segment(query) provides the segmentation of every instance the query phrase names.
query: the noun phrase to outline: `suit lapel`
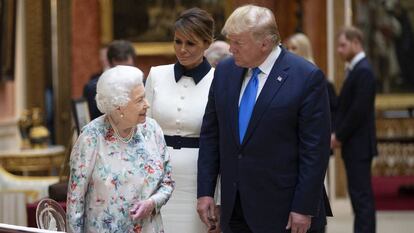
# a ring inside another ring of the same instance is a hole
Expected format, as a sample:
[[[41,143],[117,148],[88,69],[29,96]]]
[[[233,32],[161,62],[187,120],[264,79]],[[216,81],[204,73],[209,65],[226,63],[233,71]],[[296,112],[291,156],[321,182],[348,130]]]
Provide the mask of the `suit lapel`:
[[[356,64],[355,65],[352,70],[351,70],[346,78],[343,83],[340,94],[338,100],[338,102],[345,101],[341,99],[343,99],[343,95],[344,93],[348,93],[348,90],[351,86],[352,82],[354,82],[356,72],[359,67],[363,62],[366,58],[363,58]]]
[[[229,116],[229,120],[232,133],[235,141],[237,145],[240,145],[239,134],[239,129],[238,120],[239,116],[238,112],[239,108],[238,105],[241,88],[244,77],[247,70],[247,69],[239,67],[235,67],[235,72],[233,72],[234,76],[230,78],[229,93],[229,97],[227,107],[228,105]]]
[[[281,53],[273,66],[271,71],[267,78],[265,85],[261,91],[259,96],[254,107],[254,109],[242,144],[245,144],[249,139],[253,133],[262,116],[274,97],[280,89],[285,81],[286,81],[288,77],[288,73],[286,71],[290,68],[284,57],[286,53],[282,48],[282,53]]]

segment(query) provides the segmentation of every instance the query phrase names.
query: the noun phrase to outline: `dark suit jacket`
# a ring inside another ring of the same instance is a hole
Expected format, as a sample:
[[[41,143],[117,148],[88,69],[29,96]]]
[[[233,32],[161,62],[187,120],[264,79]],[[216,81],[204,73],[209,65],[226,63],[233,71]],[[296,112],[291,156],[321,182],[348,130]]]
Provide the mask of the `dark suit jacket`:
[[[242,206],[246,220],[253,232],[284,232],[290,211],[314,216],[312,226],[320,229],[326,222],[326,213],[331,214],[323,184],[329,156],[330,138],[330,126],[329,105],[324,75],[317,67],[301,58],[283,49],[274,66],[257,100],[243,143],[239,144],[238,113],[238,102],[242,83],[246,70],[236,65],[233,58],[229,58],[217,66],[211,88],[201,130],[198,166],[198,196],[213,196],[217,175],[221,173],[221,186],[222,224],[228,223],[232,213],[236,193],[239,192]]]
[[[97,83],[101,74],[102,73],[98,73],[93,75],[88,83],[84,86],[83,93],[83,97],[87,100],[89,109],[90,116],[91,120],[92,120],[102,115],[102,114],[97,107],[96,101],[95,99],[96,93]]]
[[[335,91],[335,88],[331,82],[327,81],[327,88],[329,100],[330,109],[331,123],[331,131],[334,132],[335,116],[336,116],[337,106],[337,98],[338,98]]]
[[[375,79],[371,66],[366,57],[359,62],[355,66],[349,74],[344,83],[340,93],[336,115],[335,131],[337,139],[342,143],[342,155],[344,159],[359,160],[370,159],[377,154],[377,148],[375,122],[375,90],[376,86]]]

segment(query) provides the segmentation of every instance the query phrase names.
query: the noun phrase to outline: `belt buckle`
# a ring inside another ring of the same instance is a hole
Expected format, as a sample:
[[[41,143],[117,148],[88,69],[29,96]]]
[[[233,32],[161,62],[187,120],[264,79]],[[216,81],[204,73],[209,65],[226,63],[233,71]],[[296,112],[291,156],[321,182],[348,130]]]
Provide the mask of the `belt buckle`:
[[[181,149],[182,147],[182,137],[180,136],[175,135],[174,137],[173,135],[174,141],[173,145],[174,143],[173,149]]]

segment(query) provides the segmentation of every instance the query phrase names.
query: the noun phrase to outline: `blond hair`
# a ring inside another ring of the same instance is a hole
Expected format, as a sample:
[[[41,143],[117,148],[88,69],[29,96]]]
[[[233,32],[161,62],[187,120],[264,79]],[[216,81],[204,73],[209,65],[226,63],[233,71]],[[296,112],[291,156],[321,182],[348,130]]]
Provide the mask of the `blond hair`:
[[[280,36],[275,18],[271,10],[267,8],[253,5],[246,5],[237,8],[229,17],[226,22],[222,30],[222,34],[226,36],[230,34],[239,34],[245,32],[251,32],[255,39],[262,39],[268,36],[275,45],[280,44]]]
[[[297,49],[294,53],[305,58],[306,59],[311,62],[314,63],[314,59],[313,54],[311,43],[309,39],[305,34],[301,33],[296,33],[289,37],[287,43],[296,46]]]

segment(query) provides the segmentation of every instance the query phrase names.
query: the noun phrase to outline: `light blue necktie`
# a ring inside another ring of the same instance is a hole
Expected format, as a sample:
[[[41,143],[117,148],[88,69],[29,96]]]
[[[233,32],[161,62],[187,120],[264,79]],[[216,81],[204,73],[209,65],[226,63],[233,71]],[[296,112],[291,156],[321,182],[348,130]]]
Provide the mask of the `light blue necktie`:
[[[256,100],[256,97],[258,89],[258,75],[260,74],[261,70],[257,67],[252,69],[252,75],[245,89],[240,103],[239,110],[239,129],[240,143],[242,143],[245,134],[251,117]]]

